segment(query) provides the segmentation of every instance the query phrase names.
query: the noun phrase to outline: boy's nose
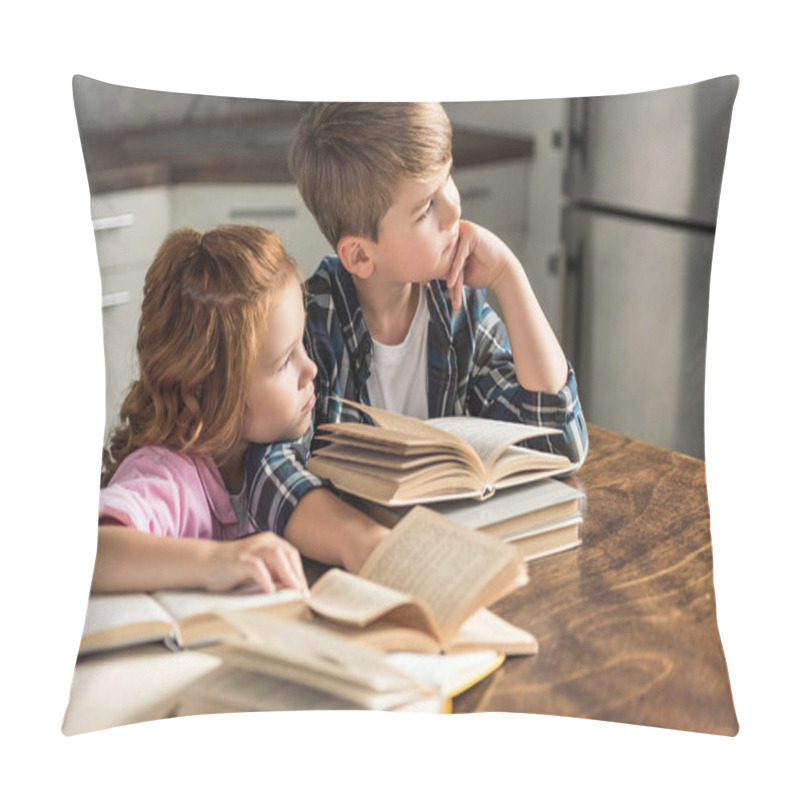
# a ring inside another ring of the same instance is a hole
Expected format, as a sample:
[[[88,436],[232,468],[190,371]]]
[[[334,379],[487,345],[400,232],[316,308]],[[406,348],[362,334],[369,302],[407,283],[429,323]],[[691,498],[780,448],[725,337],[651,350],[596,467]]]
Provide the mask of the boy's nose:
[[[451,177],[445,191],[445,198],[447,202],[447,210],[449,213],[445,215],[445,227],[451,227],[461,218],[461,212],[460,195],[456,186]]]

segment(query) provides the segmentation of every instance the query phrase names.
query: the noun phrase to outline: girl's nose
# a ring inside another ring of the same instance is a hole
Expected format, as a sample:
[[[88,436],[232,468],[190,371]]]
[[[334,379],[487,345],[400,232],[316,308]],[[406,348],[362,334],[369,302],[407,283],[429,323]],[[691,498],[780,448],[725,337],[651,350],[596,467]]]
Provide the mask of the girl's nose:
[[[309,357],[307,352],[303,346],[302,354],[304,359],[303,369],[301,371],[301,377],[304,384],[308,382],[313,381],[317,374],[318,370],[316,363]]]

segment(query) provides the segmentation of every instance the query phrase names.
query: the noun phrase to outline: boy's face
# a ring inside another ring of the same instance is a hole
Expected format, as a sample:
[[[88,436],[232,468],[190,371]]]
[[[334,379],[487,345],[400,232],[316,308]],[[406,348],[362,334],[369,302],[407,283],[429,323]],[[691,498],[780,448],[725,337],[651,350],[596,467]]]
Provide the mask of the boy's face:
[[[245,425],[242,438],[250,442],[263,443],[292,440],[301,436],[309,427],[315,400],[314,384],[317,368],[308,356],[303,344],[303,336],[305,317],[301,287],[296,280],[290,280],[274,299],[259,339],[259,346],[251,377],[248,395]]]
[[[459,194],[451,175],[452,159],[425,179],[407,179],[401,183],[395,201],[381,220],[378,241],[366,243],[365,248],[374,265],[376,276],[388,281],[423,283],[447,276],[454,256],[458,238],[461,210]]]

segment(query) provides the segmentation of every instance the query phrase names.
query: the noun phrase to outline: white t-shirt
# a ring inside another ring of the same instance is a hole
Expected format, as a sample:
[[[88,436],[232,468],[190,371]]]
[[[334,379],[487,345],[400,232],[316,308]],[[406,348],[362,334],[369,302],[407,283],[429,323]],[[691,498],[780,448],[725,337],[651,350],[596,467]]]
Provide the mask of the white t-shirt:
[[[405,340],[397,345],[386,345],[373,340],[373,356],[370,375],[366,382],[371,405],[421,419],[428,419],[427,364],[427,343],[429,322],[430,318],[427,299],[427,287],[420,286],[419,303]]]

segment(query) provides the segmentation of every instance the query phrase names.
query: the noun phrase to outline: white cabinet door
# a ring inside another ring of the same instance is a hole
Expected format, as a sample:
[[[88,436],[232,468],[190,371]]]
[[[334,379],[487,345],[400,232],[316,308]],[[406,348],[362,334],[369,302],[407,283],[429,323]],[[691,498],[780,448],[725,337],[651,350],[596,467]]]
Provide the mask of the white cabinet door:
[[[166,186],[113,192],[94,196],[91,201],[91,210],[100,267],[104,271],[116,268],[128,269],[132,265],[149,265],[171,227],[170,193]]]
[[[455,169],[453,175],[461,197],[462,216],[495,232],[513,230],[520,231],[526,228],[529,159],[517,159],[510,161]]]
[[[223,224],[253,224],[275,231],[281,238],[287,251],[296,261],[305,278],[313,273],[323,256],[333,252],[304,203],[294,184],[182,184],[174,187],[172,201],[173,224],[176,228],[187,225],[204,230]]]
[[[462,217],[489,229],[504,241],[525,266],[528,230],[528,219],[527,206],[530,162],[528,158],[455,169],[453,175],[461,197]],[[496,310],[501,311],[494,298],[490,296],[489,301]]]
[[[106,434],[118,424],[119,409],[131,383],[138,373],[135,345],[142,298],[142,292],[146,267],[103,276],[102,285],[103,313],[103,327],[106,379]]]
[[[145,274],[159,247],[171,228],[170,193],[168,187],[153,187],[95,195],[91,201],[92,216],[98,253],[103,301],[103,326],[106,381],[106,435],[118,422],[119,407],[131,382],[137,374],[135,347]]]

